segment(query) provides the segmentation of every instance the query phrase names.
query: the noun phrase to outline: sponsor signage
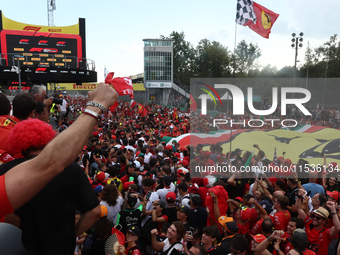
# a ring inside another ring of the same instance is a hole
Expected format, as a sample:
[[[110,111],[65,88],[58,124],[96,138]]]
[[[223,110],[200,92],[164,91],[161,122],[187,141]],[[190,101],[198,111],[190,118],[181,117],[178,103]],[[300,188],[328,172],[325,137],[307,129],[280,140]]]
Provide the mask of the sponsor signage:
[[[146,88],[171,88],[172,86],[171,82],[147,82],[146,84]]]

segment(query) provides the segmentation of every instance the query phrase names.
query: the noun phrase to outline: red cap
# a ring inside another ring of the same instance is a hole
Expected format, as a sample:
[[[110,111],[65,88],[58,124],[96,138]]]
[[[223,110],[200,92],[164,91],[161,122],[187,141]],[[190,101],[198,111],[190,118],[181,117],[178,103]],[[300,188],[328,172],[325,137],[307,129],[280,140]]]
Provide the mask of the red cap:
[[[251,212],[250,208],[244,207],[246,208],[241,208],[241,219],[245,221],[249,221],[252,213]]]
[[[100,182],[104,181],[105,177],[105,173],[103,172],[99,172],[97,175],[97,180]]]
[[[166,200],[172,202],[176,200],[176,194],[173,192],[168,192],[166,196]]]
[[[212,154],[211,153],[210,151],[204,151],[204,156],[208,157]]]
[[[181,161],[181,164],[185,167],[186,167],[190,164],[189,163],[188,161],[184,159],[184,160]]]
[[[235,197],[234,200],[236,200],[240,202],[242,202],[244,200],[240,197]]]
[[[128,189],[129,185],[134,184],[134,181],[129,181],[131,182],[125,182],[123,185],[123,189],[126,190]]]
[[[251,235],[254,241],[258,243],[264,242],[263,241],[267,238],[262,234],[259,234],[255,235]]]
[[[327,191],[327,195],[331,197],[335,200],[337,201],[339,198],[340,200],[339,193],[338,191],[332,191],[334,192]]]

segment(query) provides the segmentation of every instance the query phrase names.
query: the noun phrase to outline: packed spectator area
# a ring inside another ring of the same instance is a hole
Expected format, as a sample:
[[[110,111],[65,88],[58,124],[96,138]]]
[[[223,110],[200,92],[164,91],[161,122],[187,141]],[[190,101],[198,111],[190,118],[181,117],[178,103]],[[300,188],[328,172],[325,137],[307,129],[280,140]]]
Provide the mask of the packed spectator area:
[[[0,209],[1,220],[22,229],[22,246],[32,254],[118,254],[187,255],[304,254],[340,254],[339,237],[339,185],[337,173],[329,173],[328,168],[337,169],[337,164],[323,159],[324,172],[308,171],[303,177],[292,172],[288,175],[280,172],[261,174],[261,167],[271,165],[291,168],[295,165],[308,169],[308,162],[302,159],[296,162],[280,157],[274,160],[266,159],[266,154],[257,144],[255,155],[240,148],[227,153],[219,144],[211,145],[209,149],[200,144],[196,146],[161,142],[164,137],[176,137],[190,132],[190,111],[173,110],[157,105],[145,104],[146,114],[136,106],[131,108],[129,103],[121,102],[113,113],[104,111],[97,117],[94,109],[103,107],[87,99],[78,99],[65,96],[59,103],[51,98],[46,98],[46,90],[40,86],[33,86],[31,93],[16,95],[11,105],[5,95],[0,94],[0,163],[0,175],[10,173],[11,169],[39,158],[48,147],[65,154],[56,160],[62,161],[69,156],[68,147],[76,146],[74,139],[87,130],[86,122],[100,117],[90,136],[84,138],[85,143],[76,145],[83,148],[66,168],[45,185],[35,180],[41,190],[22,206],[13,206],[14,212],[7,213]],[[213,166],[217,165],[234,166],[237,171],[221,175],[202,173],[197,177],[190,174],[196,167]],[[256,172],[241,173],[240,168],[248,164],[258,167]],[[204,122],[208,116],[196,120],[204,133]],[[52,147],[68,134],[73,134],[56,147]],[[13,113],[10,117],[11,106]]]

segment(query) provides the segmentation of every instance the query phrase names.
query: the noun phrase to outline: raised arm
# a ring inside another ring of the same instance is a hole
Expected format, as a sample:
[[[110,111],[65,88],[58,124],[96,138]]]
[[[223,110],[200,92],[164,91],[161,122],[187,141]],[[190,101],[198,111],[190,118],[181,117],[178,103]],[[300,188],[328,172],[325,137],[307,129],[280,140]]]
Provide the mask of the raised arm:
[[[295,206],[299,216],[302,220],[304,220],[308,217],[307,216],[305,212],[302,208],[302,206],[301,199],[304,194],[305,194],[305,190],[299,189],[298,193],[298,197],[296,201]]]
[[[90,136],[93,129],[97,122],[96,118],[82,113],[73,124],[49,143],[38,156],[33,159],[20,164],[8,171],[5,175],[5,185],[7,196],[13,210],[16,210],[28,201],[35,195],[55,176],[62,172],[66,166],[73,162]],[[117,93],[108,85],[100,83],[95,90],[88,93],[89,99],[102,105],[108,109],[117,99]],[[99,107],[89,106],[85,109],[92,110],[95,114],[101,114],[102,110]],[[0,205],[6,202],[6,196],[2,195],[0,201]],[[0,185],[4,185],[2,182]]]
[[[340,224],[338,215],[336,209],[335,203],[327,200],[326,205],[330,210],[331,215],[332,214],[333,223],[333,227],[330,230],[330,235],[333,239],[339,233],[340,229]]]

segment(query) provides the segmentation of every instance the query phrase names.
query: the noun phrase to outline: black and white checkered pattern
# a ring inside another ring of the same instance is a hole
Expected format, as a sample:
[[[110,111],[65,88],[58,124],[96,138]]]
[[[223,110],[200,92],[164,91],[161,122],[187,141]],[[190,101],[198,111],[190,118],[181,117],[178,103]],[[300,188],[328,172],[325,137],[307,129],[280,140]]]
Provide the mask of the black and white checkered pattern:
[[[255,24],[257,19],[254,11],[253,4],[253,0],[237,0],[237,4],[236,23],[243,25],[246,23],[250,20]]]

